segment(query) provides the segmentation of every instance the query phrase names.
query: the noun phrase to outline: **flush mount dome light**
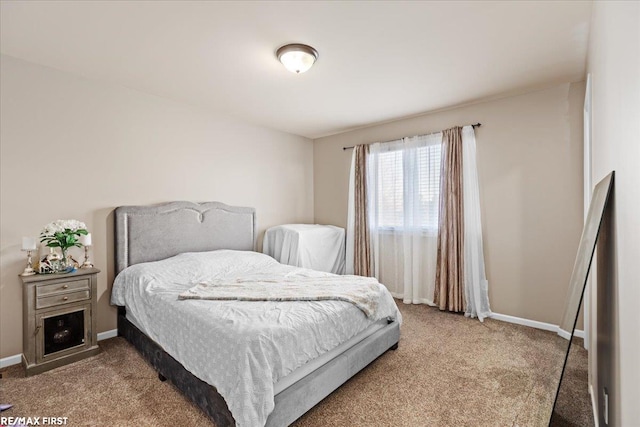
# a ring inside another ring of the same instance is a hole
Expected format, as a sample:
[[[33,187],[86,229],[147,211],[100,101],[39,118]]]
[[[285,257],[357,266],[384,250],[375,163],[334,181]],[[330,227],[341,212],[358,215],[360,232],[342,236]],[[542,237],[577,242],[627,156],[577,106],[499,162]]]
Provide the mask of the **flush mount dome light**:
[[[289,44],[279,48],[276,53],[279,60],[285,67],[288,70],[295,73],[303,73],[310,69],[317,59],[318,57],[318,52],[313,47],[302,44]]]

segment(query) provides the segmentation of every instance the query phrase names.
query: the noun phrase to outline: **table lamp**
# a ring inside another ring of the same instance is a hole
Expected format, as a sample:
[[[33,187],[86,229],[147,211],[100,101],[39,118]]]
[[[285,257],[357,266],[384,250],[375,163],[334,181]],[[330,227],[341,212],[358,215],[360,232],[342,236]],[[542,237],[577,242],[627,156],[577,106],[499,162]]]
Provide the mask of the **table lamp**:
[[[36,251],[36,239],[31,237],[22,237],[22,251],[27,251],[28,260],[27,265],[24,270],[21,274],[21,276],[28,276],[36,274],[35,270],[32,267],[32,251]]]
[[[79,239],[79,243],[81,243],[84,247],[85,253],[84,258],[85,256],[84,261],[80,268],[92,268],[95,266],[90,262],[89,257],[89,247],[93,246],[92,245],[92,242],[91,233],[88,233],[88,234],[80,236]]]

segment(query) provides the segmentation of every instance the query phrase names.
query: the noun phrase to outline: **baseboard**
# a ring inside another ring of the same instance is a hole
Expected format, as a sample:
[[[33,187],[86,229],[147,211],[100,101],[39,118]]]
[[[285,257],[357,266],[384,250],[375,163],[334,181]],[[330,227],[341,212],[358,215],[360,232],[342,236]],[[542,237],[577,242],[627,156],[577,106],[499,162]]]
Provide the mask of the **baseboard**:
[[[592,384],[589,384],[589,392],[591,400],[593,415],[594,425],[595,427],[599,427],[599,420],[597,414],[597,408]]]
[[[558,326],[553,324],[517,317],[493,312],[490,317],[497,320],[504,321],[510,323],[518,324],[535,328],[545,330],[557,332]]]
[[[492,313],[490,317],[496,320],[504,321],[510,323],[512,323],[549,331],[556,332],[562,337],[568,340],[570,335],[569,333],[565,331],[560,329],[558,325],[512,316],[496,313]],[[580,338],[584,339],[584,330],[574,330],[574,336]]]
[[[22,363],[21,362],[21,354],[18,354],[0,359],[0,369],[10,366],[14,365]]]
[[[97,336],[97,340],[99,341],[104,340],[118,336],[117,335],[117,329],[113,329],[108,331],[98,333]]]
[[[0,369],[13,365],[20,364],[22,360],[22,354],[18,354],[16,355],[10,356],[0,359]],[[97,340],[99,341],[109,339],[117,336],[117,329],[107,331],[103,332],[97,334]]]

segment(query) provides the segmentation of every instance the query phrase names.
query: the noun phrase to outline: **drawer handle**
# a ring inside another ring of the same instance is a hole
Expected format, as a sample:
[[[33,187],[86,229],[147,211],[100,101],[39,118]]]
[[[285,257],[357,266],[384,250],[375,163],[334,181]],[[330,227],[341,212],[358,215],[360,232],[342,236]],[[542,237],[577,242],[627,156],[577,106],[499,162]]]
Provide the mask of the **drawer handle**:
[[[67,301],[68,300],[68,296],[67,298],[66,296],[62,298],[63,301]]]
[[[66,284],[62,286],[62,289],[67,289],[69,286]]]

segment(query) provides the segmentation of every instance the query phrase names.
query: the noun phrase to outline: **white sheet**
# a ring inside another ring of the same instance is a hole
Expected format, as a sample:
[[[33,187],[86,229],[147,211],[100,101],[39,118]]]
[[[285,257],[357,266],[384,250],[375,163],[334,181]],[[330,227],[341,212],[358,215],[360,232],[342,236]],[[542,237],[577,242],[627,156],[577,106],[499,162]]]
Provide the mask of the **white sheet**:
[[[263,252],[284,264],[339,274],[345,274],[345,232],[343,228],[329,225],[297,224],[288,224],[269,228],[265,233],[263,244]]]
[[[388,317],[402,320],[390,293],[381,285],[383,291],[376,315],[369,319],[356,307],[344,301],[262,302],[178,300],[178,295],[198,283],[215,278],[221,279],[256,275],[278,277],[325,277],[330,274],[280,264],[268,256],[252,252],[215,251],[213,252],[184,254],[162,261],[131,266],[118,275],[114,283],[111,302],[117,305],[125,305],[134,317],[141,330],[160,345],[189,371],[218,390],[225,399],[238,426],[263,426],[274,407],[274,384],[301,366],[353,337],[378,320]]]

